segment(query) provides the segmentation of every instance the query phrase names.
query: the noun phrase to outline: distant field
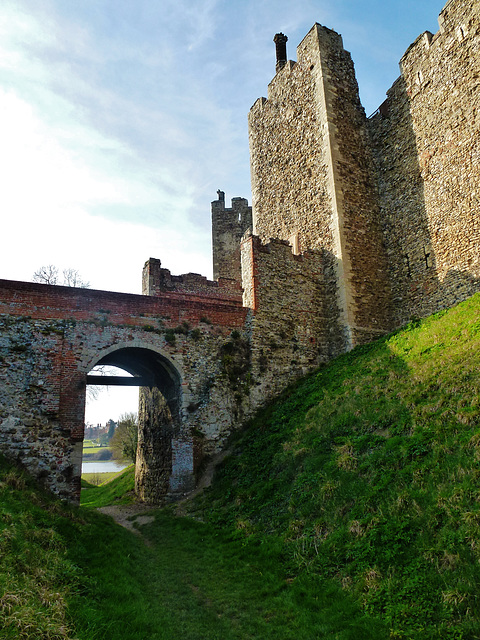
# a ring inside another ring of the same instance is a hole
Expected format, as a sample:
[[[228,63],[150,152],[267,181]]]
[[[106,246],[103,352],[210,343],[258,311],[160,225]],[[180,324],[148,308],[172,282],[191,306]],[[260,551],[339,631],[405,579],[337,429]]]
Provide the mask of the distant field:
[[[106,446],[100,446],[92,441],[90,440],[84,440],[83,445],[83,451],[90,454],[92,453],[96,453],[100,451],[110,451],[110,447]]]
[[[81,475],[82,479],[91,484],[96,486],[104,484],[110,482],[114,478],[121,474],[124,470],[116,472],[96,473],[86,473]]]

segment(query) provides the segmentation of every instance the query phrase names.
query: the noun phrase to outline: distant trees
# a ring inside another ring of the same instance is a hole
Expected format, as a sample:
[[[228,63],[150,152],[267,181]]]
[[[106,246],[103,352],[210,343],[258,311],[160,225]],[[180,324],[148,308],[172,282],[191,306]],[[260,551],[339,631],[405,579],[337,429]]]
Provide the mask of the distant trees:
[[[130,462],[135,463],[136,457],[138,438],[138,415],[135,413],[126,413],[121,415],[114,433],[110,441],[110,446],[113,451],[113,458]]]
[[[117,424],[111,418],[107,423],[108,430],[107,435],[108,441],[110,441],[114,435]]]
[[[89,288],[91,283],[84,281],[77,269],[69,268],[63,269],[61,277],[58,267],[50,264],[49,265],[40,267],[33,275],[32,280],[33,282],[53,285],[58,285],[83,288]]]

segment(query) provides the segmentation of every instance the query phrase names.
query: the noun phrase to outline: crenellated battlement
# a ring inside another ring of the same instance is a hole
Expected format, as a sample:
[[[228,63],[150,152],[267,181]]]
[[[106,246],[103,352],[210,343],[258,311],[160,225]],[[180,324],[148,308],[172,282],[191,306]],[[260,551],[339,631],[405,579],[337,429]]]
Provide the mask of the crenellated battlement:
[[[400,62],[401,76],[388,91],[386,104],[368,123],[375,163],[375,172],[393,297],[394,323],[401,326],[411,315],[422,316],[452,305],[478,290],[480,275],[478,244],[480,237],[479,205],[480,159],[480,14],[478,4],[465,0],[450,0],[440,14],[437,34],[425,32],[409,47]]]
[[[231,297],[237,297],[242,292],[238,282],[229,278],[220,278],[217,280],[209,280],[204,276],[195,273],[191,273],[179,275],[172,275],[170,271],[161,267],[161,262],[159,259],[151,258],[145,263],[142,275],[142,295],[159,296],[167,292],[180,292],[220,298]]]

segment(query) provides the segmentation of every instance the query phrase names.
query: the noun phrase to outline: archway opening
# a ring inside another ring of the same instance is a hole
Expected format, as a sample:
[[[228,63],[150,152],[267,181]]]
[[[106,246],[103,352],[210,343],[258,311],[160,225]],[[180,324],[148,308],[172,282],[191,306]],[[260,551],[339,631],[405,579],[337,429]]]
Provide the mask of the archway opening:
[[[118,388],[124,390],[137,389],[138,431],[138,440],[136,456],[135,484],[137,496],[142,500],[149,502],[157,502],[169,491],[174,446],[172,442],[180,427],[181,415],[181,381],[179,373],[172,363],[159,353],[146,348],[128,347],[113,351],[102,357],[87,375],[87,388],[100,388],[106,385],[109,389]]]
[[[138,387],[120,384],[123,378],[132,378],[131,374],[123,369],[107,365],[96,365],[89,373],[89,377],[101,377],[103,384],[87,384],[84,425],[84,437],[82,451],[82,479],[93,485],[98,485],[111,480],[128,466],[135,462],[138,433],[138,415],[139,393]],[[113,384],[111,378],[115,378]]]

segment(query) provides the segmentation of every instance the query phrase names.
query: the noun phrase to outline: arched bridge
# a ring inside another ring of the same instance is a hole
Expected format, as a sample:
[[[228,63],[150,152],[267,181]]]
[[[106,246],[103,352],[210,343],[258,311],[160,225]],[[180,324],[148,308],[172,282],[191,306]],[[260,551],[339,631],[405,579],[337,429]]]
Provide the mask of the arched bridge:
[[[62,498],[79,500],[86,385],[97,382],[90,372],[98,364],[112,365],[122,368],[134,377],[119,382],[140,386],[140,426],[136,476],[137,494],[146,501],[155,502],[167,494],[180,494],[193,488],[196,470],[203,456],[220,449],[241,409],[242,397],[230,382],[222,354],[241,342],[247,310],[242,307],[241,290],[210,283],[202,288],[189,286],[188,278],[179,290],[164,290],[154,295],[136,295],[0,280],[0,450],[17,460]]]

